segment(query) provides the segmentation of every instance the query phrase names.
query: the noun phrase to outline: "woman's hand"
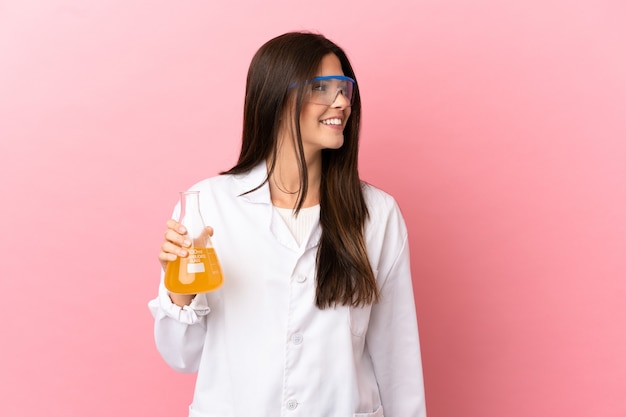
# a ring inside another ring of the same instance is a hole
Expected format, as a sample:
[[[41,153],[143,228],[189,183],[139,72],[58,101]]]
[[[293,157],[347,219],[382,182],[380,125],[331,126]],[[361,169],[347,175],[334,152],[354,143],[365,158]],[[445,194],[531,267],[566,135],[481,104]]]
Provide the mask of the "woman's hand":
[[[191,241],[185,236],[187,232],[184,226],[173,219],[169,219],[167,222],[167,228],[164,235],[164,240],[161,246],[161,250],[158,257],[164,271],[168,262],[174,261],[179,257],[186,257],[188,254],[187,248],[191,245]]]
[[[187,235],[187,231],[183,225],[172,219],[167,221],[167,228],[164,236],[164,240],[158,257],[164,271],[168,262],[175,261],[178,257],[185,258],[188,254],[188,249],[192,243],[190,239]],[[207,227],[200,237],[195,239],[197,245],[205,245],[204,241],[209,237],[213,235],[213,227]]]
[[[188,249],[192,243],[190,239],[187,235],[187,231],[183,225],[172,219],[167,221],[167,228],[164,235],[164,240],[161,246],[161,250],[158,257],[164,271],[169,261],[174,261],[179,257],[183,258],[188,256]],[[169,294],[172,301],[179,306],[188,305],[195,295],[189,295]],[[207,227],[201,237],[195,240],[205,241],[207,237],[213,236],[213,228]]]

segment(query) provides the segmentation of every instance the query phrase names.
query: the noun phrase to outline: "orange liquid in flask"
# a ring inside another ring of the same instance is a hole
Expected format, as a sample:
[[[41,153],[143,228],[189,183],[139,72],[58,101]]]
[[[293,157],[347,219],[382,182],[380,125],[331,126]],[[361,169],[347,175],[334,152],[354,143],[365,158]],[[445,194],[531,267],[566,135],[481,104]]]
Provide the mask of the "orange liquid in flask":
[[[170,292],[180,294],[193,294],[207,292],[218,289],[223,284],[223,275],[214,247],[207,248],[188,248],[189,255],[184,258],[178,258],[174,261],[168,263],[166,267],[164,282],[166,287]]]

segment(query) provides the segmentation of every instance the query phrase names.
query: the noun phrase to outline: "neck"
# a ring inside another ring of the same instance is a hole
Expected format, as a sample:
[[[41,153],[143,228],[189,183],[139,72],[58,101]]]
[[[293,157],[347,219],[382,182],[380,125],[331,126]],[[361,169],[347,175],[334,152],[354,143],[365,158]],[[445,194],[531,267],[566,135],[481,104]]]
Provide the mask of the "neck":
[[[291,208],[295,208],[301,195],[301,176],[295,149],[286,150],[283,146],[279,150],[273,171],[269,179],[270,191],[272,202],[276,207]],[[321,151],[314,155],[305,155],[307,174],[308,178],[307,183],[308,188],[304,201],[303,207],[310,207],[319,204],[319,200],[321,179]]]

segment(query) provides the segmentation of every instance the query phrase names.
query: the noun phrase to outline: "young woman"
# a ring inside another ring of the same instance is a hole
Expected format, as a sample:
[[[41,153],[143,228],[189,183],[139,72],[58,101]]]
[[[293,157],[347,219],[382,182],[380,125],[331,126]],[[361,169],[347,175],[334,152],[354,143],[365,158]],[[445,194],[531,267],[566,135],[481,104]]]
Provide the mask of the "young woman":
[[[407,232],[401,213],[393,197],[359,179],[357,167],[361,103],[355,75],[344,51],[322,35],[298,32],[281,35],[264,44],[252,59],[247,78],[242,147],[238,163],[224,174],[197,183],[191,189],[199,191],[205,219],[216,229],[212,239],[223,269],[224,285],[217,291],[192,295],[169,294],[161,281],[158,297],[149,303],[155,322],[156,346],[168,365],[181,372],[198,372],[190,417],[296,416],[317,417],[426,417],[420,351],[411,277]],[[186,232],[175,220],[169,220],[159,258],[164,269],[167,263],[188,255]]]

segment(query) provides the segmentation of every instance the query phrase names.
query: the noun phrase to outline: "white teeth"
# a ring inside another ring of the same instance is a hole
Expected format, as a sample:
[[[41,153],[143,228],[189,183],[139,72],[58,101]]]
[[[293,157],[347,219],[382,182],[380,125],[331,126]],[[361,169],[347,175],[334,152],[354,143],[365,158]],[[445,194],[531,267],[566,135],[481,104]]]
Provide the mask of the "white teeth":
[[[334,119],[328,119],[321,121],[322,124],[331,125],[341,125],[342,123],[341,119],[337,118],[332,118]]]

